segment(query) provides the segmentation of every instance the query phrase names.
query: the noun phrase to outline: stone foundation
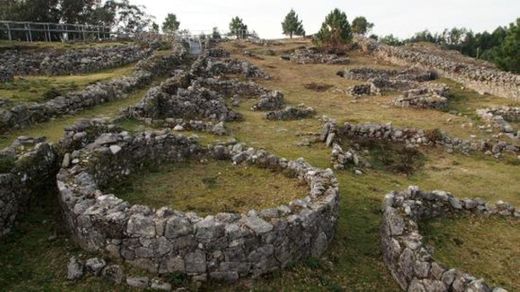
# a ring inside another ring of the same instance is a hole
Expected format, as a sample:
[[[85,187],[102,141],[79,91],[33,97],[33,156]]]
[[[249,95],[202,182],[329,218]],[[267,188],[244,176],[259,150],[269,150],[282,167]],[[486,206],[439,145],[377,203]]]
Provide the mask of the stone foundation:
[[[512,136],[517,138],[520,137],[520,130],[515,133],[515,130],[509,122],[516,122],[520,121],[520,107],[510,107],[504,106],[502,107],[480,109],[476,111],[479,116],[486,121],[492,123],[494,127],[498,128],[501,132],[509,134]]]
[[[439,85],[433,85],[431,84],[421,88],[413,89],[406,91],[403,96],[398,97],[394,100],[393,105],[400,107],[408,107],[422,109],[446,109],[448,106],[449,89],[447,86]]]
[[[291,106],[286,107],[282,110],[274,111],[266,113],[266,118],[269,120],[295,120],[309,118],[314,116],[317,112],[311,107],[307,107],[304,105],[299,105],[295,107]]]
[[[32,200],[37,200],[47,191],[51,191],[55,185],[54,176],[57,172],[58,168],[58,156],[52,144],[47,143],[42,139],[38,139],[27,137],[19,137],[11,146],[0,151],[1,170],[0,177],[0,238],[10,232],[16,220],[29,206]]]
[[[420,66],[427,69],[434,70],[443,76],[454,80],[482,94],[488,93],[507,98],[516,99],[520,99],[520,75],[504,72],[488,66],[479,65],[474,63],[451,59],[448,57],[439,55],[432,51],[424,51],[408,46],[394,47],[378,43],[371,39],[360,36],[355,36],[355,42],[363,48],[366,52],[370,52],[377,57],[389,62],[399,65],[406,66]]]
[[[394,278],[405,291],[444,291],[448,292],[479,291],[485,292],[496,291],[506,291],[500,288],[488,286],[484,281],[454,268],[447,268],[433,259],[431,251],[424,242],[418,226],[419,221],[434,218],[462,214],[473,214],[487,216],[505,216],[520,219],[520,211],[508,204],[500,201],[493,205],[479,199],[458,199],[449,193],[442,191],[423,192],[416,187],[410,187],[407,191],[390,193],[385,196],[383,207],[383,221],[381,231],[381,237],[384,261]]]
[[[126,65],[140,60],[150,56],[154,51],[158,44],[144,45],[128,44],[130,45],[103,46],[91,48],[79,49],[70,49],[63,52],[55,50],[48,50],[35,52],[31,50],[8,50],[0,53],[0,64],[4,64],[15,75],[64,75],[83,74]]]
[[[350,59],[347,57],[342,57],[335,54],[328,54],[319,52],[319,50],[314,48],[306,48],[302,49],[296,49],[292,54],[282,56],[282,59],[287,60],[299,64],[326,64],[345,65],[350,63]]]
[[[182,62],[186,56],[186,51],[180,48],[170,55],[157,58],[152,57],[137,64],[135,72],[132,75],[108,81],[103,81],[87,86],[84,90],[69,93],[64,96],[60,96],[42,103],[28,103],[22,104],[9,108],[0,109],[0,132],[6,132],[15,129],[23,128],[38,123],[47,121],[54,117],[58,117],[68,114],[73,114],[96,105],[119,99],[126,98],[128,93],[133,90],[144,86],[152,81],[153,77],[166,74],[170,72]]]
[[[319,256],[326,248],[333,237],[338,214],[339,193],[338,184],[332,171],[314,168],[302,160],[290,161],[276,157],[264,151],[245,147],[241,144],[217,145],[208,149],[202,148],[195,140],[164,132],[140,133],[133,136],[125,132],[102,134],[90,145],[78,152],[77,159],[66,168],[62,168],[57,178],[60,198],[67,224],[76,242],[87,251],[102,251],[154,273],[184,273],[196,280],[212,279],[234,281],[242,277],[255,276],[281,269],[291,263],[310,256]],[[193,213],[186,213],[164,208],[156,210],[142,205],[132,205],[102,190],[110,183],[123,179],[146,164],[168,163],[210,157],[238,164],[244,163],[292,174],[309,185],[309,194],[302,194],[303,198],[278,207],[241,214],[220,213],[202,218]]]
[[[508,143],[504,141],[478,140],[464,140],[459,138],[451,137],[437,129],[427,130],[412,128],[399,128],[395,127],[390,124],[375,124],[371,123],[359,124],[346,123],[342,126],[338,127],[333,121],[328,121],[324,125],[320,139],[327,144],[327,147],[332,147],[334,142],[342,137],[360,139],[365,139],[382,140],[391,142],[404,143],[409,147],[430,146],[442,146],[449,152],[457,151],[466,154],[478,151],[493,155],[498,158],[502,153],[507,152],[512,154],[516,154],[520,153],[519,147]]]

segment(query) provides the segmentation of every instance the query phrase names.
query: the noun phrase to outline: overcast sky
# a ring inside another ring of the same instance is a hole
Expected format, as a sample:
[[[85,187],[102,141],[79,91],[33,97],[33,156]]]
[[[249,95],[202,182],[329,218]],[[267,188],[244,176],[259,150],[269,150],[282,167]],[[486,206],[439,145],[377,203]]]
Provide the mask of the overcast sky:
[[[520,0],[355,0],[351,1],[329,0],[175,0],[130,0],[131,3],[145,5],[149,13],[156,17],[156,22],[161,24],[168,12],[176,14],[181,23],[181,29],[188,29],[193,32],[203,30],[209,30],[216,25],[222,31],[228,31],[228,26],[231,18],[235,16],[241,17],[250,29],[254,30],[263,38],[281,38],[281,21],[290,9],[294,8],[299,15],[307,33],[314,33],[318,31],[325,17],[332,9],[337,8],[345,11],[350,21],[357,16],[365,16],[371,22],[375,23],[374,33],[380,35],[393,34],[400,37],[409,37],[415,32],[427,29],[434,32],[441,31],[447,27],[467,27],[477,32],[485,30],[492,30],[500,25],[507,25],[520,16]]]

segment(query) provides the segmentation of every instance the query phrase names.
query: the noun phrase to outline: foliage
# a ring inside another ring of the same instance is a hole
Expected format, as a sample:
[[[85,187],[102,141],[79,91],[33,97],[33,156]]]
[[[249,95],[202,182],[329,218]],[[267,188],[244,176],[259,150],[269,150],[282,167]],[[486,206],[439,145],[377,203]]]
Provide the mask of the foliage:
[[[404,41],[405,43],[428,42],[437,44],[446,49],[456,50],[465,55],[472,57],[489,61],[497,64],[500,69],[517,73],[520,72],[520,18],[508,27],[498,27],[491,33],[485,31],[481,33],[477,33],[465,28],[458,28],[446,29],[441,33],[432,33],[426,30],[417,33],[412,37]],[[387,43],[393,45],[399,44],[394,42]]]
[[[221,39],[221,35],[217,27],[213,27],[212,34],[212,39],[216,40],[220,40]]]
[[[327,16],[315,38],[315,43],[319,46],[323,46],[336,48],[349,43],[352,39],[352,30],[345,13],[336,8]]]
[[[369,22],[368,22],[366,18],[362,16],[355,18],[352,23],[352,30],[355,34],[356,33],[364,35],[370,31],[374,26],[374,24]]]
[[[244,38],[246,37],[248,33],[247,34],[248,26],[244,24],[242,19],[237,16],[237,17],[232,18],[232,19],[229,25],[230,34],[235,36],[238,38],[236,39]]]
[[[283,22],[282,23],[283,34],[288,35],[289,35],[292,40],[293,35],[303,36],[305,35],[305,31],[303,27],[302,22],[299,18],[298,16],[292,8],[289,13],[286,16]]]
[[[180,25],[180,23],[177,19],[176,15],[174,14],[169,13],[165,19],[162,25],[162,30],[163,32],[168,34],[172,34],[176,31],[177,31]]]
[[[495,58],[497,65],[502,69],[516,73],[520,73],[520,18],[517,18],[516,23],[512,23],[510,26],[506,36],[500,47],[497,51]]]
[[[404,43],[392,34],[378,38],[381,43],[393,46],[399,46],[404,44]]]

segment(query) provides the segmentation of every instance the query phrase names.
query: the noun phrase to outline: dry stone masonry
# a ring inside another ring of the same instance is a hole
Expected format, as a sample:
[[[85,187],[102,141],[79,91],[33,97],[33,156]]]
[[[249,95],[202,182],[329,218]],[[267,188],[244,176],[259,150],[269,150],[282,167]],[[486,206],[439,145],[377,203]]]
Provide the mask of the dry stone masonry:
[[[302,104],[296,106],[287,106],[282,110],[273,111],[266,113],[266,118],[271,121],[278,120],[297,120],[302,119],[309,118],[315,115],[316,113],[315,109],[311,107],[307,107]]]
[[[135,62],[150,56],[159,44],[140,45],[136,44],[125,44],[127,45],[106,46],[81,49],[69,49],[63,52],[55,50],[48,50],[35,52],[30,50],[9,50],[0,52],[0,63],[15,75],[64,75],[88,73],[92,72],[121,66]]]
[[[14,79],[14,72],[6,66],[0,65],[0,83],[12,82]]]
[[[450,291],[454,292],[473,291],[478,292],[507,291],[503,289],[486,284],[483,279],[479,279],[455,268],[447,268],[433,259],[431,250],[424,241],[419,229],[419,221],[440,217],[471,214],[487,216],[502,216],[520,219],[520,211],[509,204],[500,201],[495,204],[491,204],[479,199],[459,199],[447,192],[441,191],[423,192],[417,187],[409,187],[407,191],[390,193],[385,196],[383,206],[383,220],[381,231],[383,255],[385,263],[394,278],[405,291]]]
[[[167,131],[138,133],[133,135],[126,132],[101,134],[94,142],[77,152],[77,158],[67,167],[61,169],[57,178],[60,200],[68,226],[76,242],[87,251],[104,251],[131,264],[154,273],[184,273],[196,280],[202,281],[208,278],[219,280],[234,281],[242,277],[255,276],[283,268],[291,263],[310,256],[319,256],[333,238],[335,225],[338,217],[338,183],[332,171],[314,168],[302,160],[288,161],[270,154],[265,151],[246,147],[242,144],[217,145],[203,149],[194,139],[175,135]],[[244,214],[219,213],[202,218],[191,212],[186,213],[164,208],[156,210],[142,205],[133,205],[103,191],[110,183],[124,179],[130,174],[149,164],[169,163],[210,157],[236,164],[246,164],[292,174],[309,185],[309,193],[286,205],[257,211],[252,210]]]
[[[398,97],[393,101],[393,105],[400,107],[443,109],[447,108],[450,89],[446,85],[427,82],[437,79],[437,74],[432,71],[427,71],[412,67],[405,70],[394,70],[366,68],[353,68],[338,72],[337,75],[350,80],[356,80],[367,81],[367,83],[356,85],[348,89],[346,92],[354,97],[358,97],[368,95],[380,95],[382,91],[402,91],[403,95]]]
[[[492,123],[494,127],[498,128],[502,132],[516,138],[520,137],[520,130],[515,133],[515,130],[509,122],[516,122],[520,121],[520,107],[510,107],[504,106],[502,107],[489,108],[481,109],[477,110],[477,114],[483,119],[488,122]]]
[[[420,66],[427,69],[434,70],[441,75],[454,80],[482,94],[487,93],[512,99],[520,99],[520,75],[504,72],[492,67],[477,64],[467,61],[462,61],[461,58],[456,59],[448,57],[448,54],[441,55],[436,53],[432,50],[422,50],[418,48],[407,46],[396,47],[385,45],[371,39],[360,36],[356,36],[355,41],[361,46],[364,51],[369,52],[378,57],[384,60],[398,65],[407,66]]]
[[[293,53],[280,57],[284,60],[288,60],[295,63],[300,64],[324,64],[345,65],[350,63],[349,58],[344,56],[339,56],[336,54],[329,54],[320,52],[317,48],[304,48],[300,49],[296,49]]]
[[[18,104],[12,107],[0,108],[0,132],[6,132],[15,129],[23,128],[33,124],[47,121],[52,118],[75,113],[102,103],[114,100],[125,98],[130,91],[144,86],[152,81],[153,77],[166,74],[172,71],[181,64],[186,56],[186,51],[180,46],[176,46],[176,50],[169,55],[158,57],[151,57],[136,64],[136,69],[131,75],[107,81],[101,81],[89,86],[82,90],[66,94],[41,103],[28,103]]]
[[[429,85],[422,87],[405,91],[403,96],[398,97],[394,100],[393,105],[400,107],[407,107],[423,109],[429,108],[436,109],[446,109],[448,106],[449,91],[449,87],[443,85],[439,85],[429,84]]]
[[[518,154],[520,151],[519,147],[503,141],[479,140],[464,140],[459,138],[451,137],[437,129],[431,130],[427,130],[412,128],[399,128],[395,127],[390,124],[376,124],[372,123],[356,124],[346,122],[343,126],[337,127],[334,121],[325,122],[320,139],[325,142],[328,147],[332,147],[334,142],[338,141],[342,137],[360,139],[364,139],[383,140],[391,142],[405,143],[408,147],[429,146],[442,146],[449,152],[456,151],[467,154],[478,151],[494,156],[498,158],[503,152],[514,154]]]
[[[58,169],[57,160],[58,155],[53,145],[46,142],[43,138],[20,137],[12,143],[12,145],[0,151],[0,238],[9,233],[15,221],[27,208],[33,199],[37,199],[46,191],[50,191],[55,185],[53,173],[55,175]]]
[[[250,108],[254,111],[263,111],[276,110],[281,109],[284,105],[285,104],[284,97],[283,93],[282,93],[278,91],[271,91],[261,95],[259,101],[254,105]]]

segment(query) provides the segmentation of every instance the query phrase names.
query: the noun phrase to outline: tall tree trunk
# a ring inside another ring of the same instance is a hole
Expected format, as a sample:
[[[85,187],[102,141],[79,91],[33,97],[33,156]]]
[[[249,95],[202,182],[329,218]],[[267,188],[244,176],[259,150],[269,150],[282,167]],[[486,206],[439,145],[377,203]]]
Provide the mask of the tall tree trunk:
[[[294,38],[293,37],[293,32],[290,32],[290,39]]]

